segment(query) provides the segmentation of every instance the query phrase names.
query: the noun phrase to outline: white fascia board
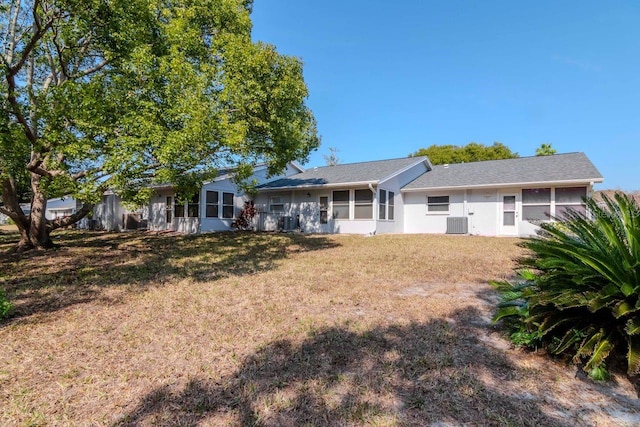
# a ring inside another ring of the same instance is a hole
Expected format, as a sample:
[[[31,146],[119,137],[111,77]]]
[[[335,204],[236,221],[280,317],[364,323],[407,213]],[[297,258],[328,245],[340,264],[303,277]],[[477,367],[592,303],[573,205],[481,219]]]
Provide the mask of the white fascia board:
[[[430,163],[429,159],[426,157],[422,157],[417,161],[407,166],[382,179],[377,182],[381,184],[395,177],[416,166],[420,164],[421,163],[425,163],[427,167],[428,171],[432,169],[432,165]]]
[[[408,189],[402,188],[401,192],[405,193],[430,191],[453,190],[476,189],[510,188],[517,187],[521,187],[523,188],[528,187],[551,186],[581,184],[602,183],[604,178],[592,178],[590,179],[555,181],[521,182],[515,183],[493,184],[467,185],[455,186],[433,187],[414,188]]]
[[[299,170],[300,173],[305,172],[305,170],[299,163],[295,161],[293,161],[289,162],[289,164],[296,169]]]
[[[372,185],[377,185],[379,181],[363,181],[361,182],[354,182],[338,183],[315,185],[286,186],[278,187],[271,187],[261,188],[257,190],[260,192],[276,191],[287,190],[317,189],[334,188],[349,188],[365,186]]]

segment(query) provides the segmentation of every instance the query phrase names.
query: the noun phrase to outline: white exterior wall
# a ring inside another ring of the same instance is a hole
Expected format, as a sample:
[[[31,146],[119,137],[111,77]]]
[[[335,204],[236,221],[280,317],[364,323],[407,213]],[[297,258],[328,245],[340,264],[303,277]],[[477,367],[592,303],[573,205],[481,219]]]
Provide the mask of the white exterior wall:
[[[429,233],[444,234],[446,230],[447,217],[460,217],[465,216],[464,204],[464,191],[447,192],[445,191],[430,191],[429,193],[423,192],[411,192],[403,194],[405,218],[405,233]],[[445,213],[427,211],[427,196],[449,196],[449,212]]]
[[[446,223],[448,217],[468,217],[469,234],[491,236],[517,236],[524,237],[534,235],[539,228],[539,226],[524,219],[522,213],[522,187],[513,187],[512,188],[455,190],[424,191],[403,193],[405,216],[404,214],[405,233],[431,233],[442,234],[446,233]],[[503,200],[504,196],[515,196],[515,208],[516,222],[515,226],[502,226]],[[427,213],[427,196],[449,196],[450,207],[448,213]],[[550,212],[555,212],[555,189],[559,187],[541,185],[538,187],[551,188],[551,195]],[[586,186],[588,195],[590,195],[592,190],[590,186]],[[574,187],[585,186],[584,184],[568,185]]]
[[[234,213],[233,217],[236,218],[244,206],[244,202],[249,200],[249,197],[243,194],[238,194],[237,186],[228,179],[211,182],[204,185],[200,193],[200,232],[225,231],[230,229],[234,218],[222,218],[222,192],[234,194]],[[206,191],[215,191],[219,193],[219,204],[218,217],[206,217]]]
[[[493,236],[499,234],[498,227],[498,192],[494,189],[481,190],[476,189],[472,190],[467,190],[467,213],[469,217],[469,233],[474,235]]]
[[[118,231],[122,230],[123,224],[122,216],[124,212],[120,198],[114,194],[106,194],[100,203],[98,203],[94,209],[94,217],[97,222],[97,228],[109,231]]]
[[[376,226],[376,234],[397,233],[401,233],[405,232],[405,210],[404,201],[400,189],[427,171],[427,166],[422,162],[390,179],[380,182],[378,189],[378,197],[380,189],[394,192],[394,220],[390,220],[386,219],[382,220],[379,219],[379,204],[375,205],[375,216],[378,220]]]
[[[171,229],[167,226],[166,219],[166,210],[167,206],[166,201],[166,197],[173,196],[173,191],[164,190],[166,191],[157,191],[151,196],[149,204],[149,212],[148,229],[154,231],[166,230]]]

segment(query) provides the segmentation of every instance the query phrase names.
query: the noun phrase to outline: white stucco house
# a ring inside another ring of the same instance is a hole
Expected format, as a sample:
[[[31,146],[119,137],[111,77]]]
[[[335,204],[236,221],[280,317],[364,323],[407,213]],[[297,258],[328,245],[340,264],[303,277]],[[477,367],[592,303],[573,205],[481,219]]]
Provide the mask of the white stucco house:
[[[277,229],[278,223],[307,232],[376,234],[389,233],[433,233],[472,234],[494,236],[527,236],[535,233],[539,223],[561,215],[568,208],[583,210],[582,198],[593,194],[593,184],[603,182],[602,176],[583,152],[555,155],[433,166],[426,157],[405,158],[321,167],[269,182],[260,186],[256,204],[264,213],[260,219],[262,229]]]
[[[494,236],[526,236],[534,234],[540,223],[562,215],[566,209],[584,210],[581,198],[592,196],[594,184],[603,182],[602,176],[584,153],[569,153],[550,156],[531,157],[433,166],[427,157],[414,157],[317,167],[306,170],[292,162],[280,176],[268,177],[266,165],[257,166],[251,179],[258,183],[254,202],[259,214],[254,219],[254,228],[267,231],[286,230],[299,230],[306,233],[340,233],[363,234],[405,233],[468,234]],[[110,231],[140,228],[156,231],[170,231],[193,233],[230,230],[234,220],[250,197],[242,192],[234,181],[233,170],[223,170],[217,178],[204,184],[191,200],[183,203],[172,185],[154,185],[150,204],[135,210],[127,210],[114,192],[106,192],[101,203],[96,206],[92,219],[94,227]],[[48,212],[66,212],[77,209],[71,198],[49,201]]]

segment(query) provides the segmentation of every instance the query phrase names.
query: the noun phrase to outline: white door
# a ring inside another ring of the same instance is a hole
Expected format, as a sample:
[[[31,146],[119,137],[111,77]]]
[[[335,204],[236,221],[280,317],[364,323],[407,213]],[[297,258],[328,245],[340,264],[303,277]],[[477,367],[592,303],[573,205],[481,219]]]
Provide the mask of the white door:
[[[173,230],[173,225],[174,203],[174,199],[171,195],[166,197],[165,212],[165,229],[168,230]]]
[[[331,232],[330,224],[332,221],[329,208],[329,195],[321,195],[319,198],[319,214],[320,232],[327,233]]]
[[[500,235],[518,236],[518,226],[519,218],[517,207],[517,196],[514,194],[501,194],[500,213]]]

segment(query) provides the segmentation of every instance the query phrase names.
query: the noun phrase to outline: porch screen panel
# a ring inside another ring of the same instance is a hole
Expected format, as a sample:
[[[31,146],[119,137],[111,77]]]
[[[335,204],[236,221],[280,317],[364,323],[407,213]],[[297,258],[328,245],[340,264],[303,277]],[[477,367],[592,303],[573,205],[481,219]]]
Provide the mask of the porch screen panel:
[[[525,220],[532,221],[546,221],[550,219],[551,201],[551,188],[535,188],[533,189],[522,189],[522,215]]]
[[[355,212],[354,219],[373,219],[373,192],[368,189],[364,190],[355,190]]]
[[[349,204],[349,190],[342,190],[340,191],[333,191],[332,195],[333,203],[333,218],[338,219],[350,219]]]
[[[567,187],[563,188],[556,188],[555,193],[555,199],[556,203],[555,210],[555,217],[562,218],[569,209],[586,215],[586,209],[582,199],[587,196],[587,191],[586,187]]]

